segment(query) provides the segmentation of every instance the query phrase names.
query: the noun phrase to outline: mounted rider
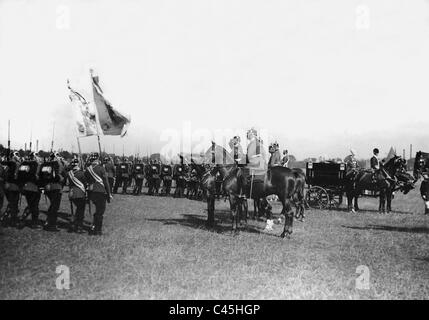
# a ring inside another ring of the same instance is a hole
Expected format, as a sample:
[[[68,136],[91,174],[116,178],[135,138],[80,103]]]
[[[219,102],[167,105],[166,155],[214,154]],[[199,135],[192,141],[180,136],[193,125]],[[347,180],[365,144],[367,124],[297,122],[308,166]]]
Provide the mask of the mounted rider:
[[[382,163],[379,159],[379,149],[374,147],[373,151],[373,155],[370,160],[370,165],[373,172],[372,175],[372,180],[375,184],[376,180],[376,175],[381,172],[386,179],[391,182],[394,183],[397,181],[391,177],[386,171],[383,167]]]
[[[262,142],[258,135],[256,128],[251,128],[247,133],[247,138],[249,141],[247,148],[247,167],[254,169],[259,169],[263,170],[266,169],[266,165],[263,153],[262,152]]]
[[[243,152],[243,149],[241,145],[241,140],[239,136],[235,136],[229,141],[229,145],[232,151],[233,158],[235,163],[241,165],[245,164],[246,162],[246,157]]]
[[[279,145],[276,141],[269,146],[270,158],[268,164],[268,168],[270,168],[276,166],[281,166],[282,164],[282,160],[281,155],[279,149]]]
[[[346,165],[346,173],[345,177],[349,179],[353,179],[356,175],[358,171],[359,167],[359,165],[356,158],[356,152],[353,148],[351,149],[350,150],[350,154],[344,158],[344,162]]]
[[[289,156],[288,151],[286,148],[283,152],[282,162],[282,166],[284,167],[288,167],[289,160],[290,160]]]

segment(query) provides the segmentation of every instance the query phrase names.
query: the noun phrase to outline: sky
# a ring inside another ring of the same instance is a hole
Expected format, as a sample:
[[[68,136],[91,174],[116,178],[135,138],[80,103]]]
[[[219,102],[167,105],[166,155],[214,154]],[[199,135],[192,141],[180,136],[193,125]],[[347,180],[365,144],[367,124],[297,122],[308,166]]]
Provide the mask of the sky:
[[[265,133],[265,142],[278,141],[281,149],[287,149],[299,159],[324,155],[328,157],[345,157],[353,147],[360,158],[369,158],[373,148],[378,147],[384,155],[393,145],[401,155],[404,148],[409,157],[409,146],[413,143],[413,151],[429,149],[429,0],[318,1],[246,0],[121,1],[105,0],[44,1],[0,0],[0,143],[7,143],[7,119],[11,121],[12,147],[21,148],[33,136],[33,146],[38,138],[40,148],[49,149],[55,122],[54,147],[77,151],[74,121],[68,98],[66,79],[75,80],[87,75],[90,67],[94,68],[100,77],[100,82],[113,105],[120,111],[131,116],[131,124],[126,137],[102,136],[101,141],[105,151],[125,154],[186,151],[196,153],[208,148],[212,139],[221,145],[224,137],[254,127]],[[83,152],[97,151],[97,137],[81,138]]]

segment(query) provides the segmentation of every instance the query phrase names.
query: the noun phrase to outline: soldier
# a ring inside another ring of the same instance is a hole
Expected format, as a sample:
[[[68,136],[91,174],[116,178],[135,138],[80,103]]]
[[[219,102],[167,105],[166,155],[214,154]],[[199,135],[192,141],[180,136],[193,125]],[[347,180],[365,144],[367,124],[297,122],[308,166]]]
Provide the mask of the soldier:
[[[142,188],[144,179],[144,167],[140,159],[136,161],[138,162],[133,165],[132,175],[135,181],[135,185],[133,190],[133,194],[136,195],[140,195],[141,193]]]
[[[21,163],[18,169],[17,178],[21,191],[21,193],[25,196],[28,206],[24,212],[21,218],[20,226],[24,227],[26,218],[30,213],[32,218],[30,228],[39,228],[39,204],[41,196],[40,190],[38,186],[38,179],[40,167],[41,166],[40,159],[37,159],[34,153],[32,151],[26,160]]]
[[[159,189],[160,171],[160,166],[155,159],[154,161],[153,159],[149,172],[149,186],[148,195],[158,194]]]
[[[162,164],[161,169],[161,178],[163,183],[162,194],[166,195],[170,195],[171,190],[172,178],[172,169],[171,165],[166,164]]]
[[[266,169],[266,165],[262,151],[261,141],[259,137],[258,136],[256,129],[252,128],[247,132],[247,138],[249,141],[247,148],[247,162],[249,167],[262,169]]]
[[[67,183],[69,187],[69,197],[71,208],[72,220],[69,227],[69,232],[76,232],[81,233],[83,230],[83,223],[85,210],[86,198],[87,179],[84,171],[80,166],[79,159],[73,159],[70,166],[67,176]],[[77,207],[73,217],[73,205]]]
[[[374,148],[373,151],[373,155],[371,159],[370,160],[370,165],[372,170],[376,171],[380,170],[380,162],[378,157],[379,153],[379,149],[378,148]]]
[[[95,211],[93,219],[93,223],[90,229],[90,235],[102,235],[102,229],[103,217],[106,207],[106,200],[109,204],[112,197],[106,172],[104,168],[99,161],[99,157],[98,153],[93,153],[90,158],[90,165],[86,168],[85,175],[87,179],[88,183],[88,194],[90,201],[94,203],[95,207]]]
[[[283,156],[282,161],[281,163],[283,167],[288,167],[289,160],[289,156],[288,151],[287,149],[283,151]]]
[[[0,157],[1,162],[0,165],[0,214],[1,212],[3,207],[4,199],[4,186],[6,173],[6,169],[4,165],[3,166],[3,161],[4,161],[2,157]]]
[[[40,168],[39,175],[40,186],[44,188],[44,192],[50,202],[50,205],[48,209],[47,218],[44,226],[44,230],[49,231],[58,231],[57,224],[58,211],[61,203],[62,192],[62,188],[65,180],[65,175],[64,168],[61,162],[59,161],[57,153],[51,153],[48,161],[43,163]]]
[[[180,156],[181,160],[181,163],[174,166],[173,177],[175,181],[176,186],[175,191],[173,197],[179,197],[179,198],[183,197],[184,193],[185,185],[185,167],[183,163],[183,158],[184,157]]]
[[[269,152],[271,153],[268,165],[268,169],[269,168],[276,166],[281,166],[281,155],[279,150],[279,146],[277,142],[275,142],[270,146],[270,150]]]
[[[6,200],[7,198],[8,203],[6,211],[0,220],[5,224],[8,223],[7,219],[10,218],[9,225],[13,227],[17,224],[18,220],[19,204],[20,193],[19,186],[17,180],[17,174],[18,168],[20,164],[20,158],[18,152],[14,152],[12,159],[8,161],[4,161],[2,164],[6,168],[5,177],[5,185],[4,185]]]
[[[345,157],[344,162],[346,165],[346,173],[345,177],[350,179],[354,178],[357,172],[359,167],[356,157],[356,152],[354,149],[350,149],[350,153],[349,155]]]
[[[122,194],[126,194],[127,193],[127,189],[130,184],[131,176],[131,167],[128,161],[124,158],[121,164],[120,165],[121,170],[122,190]]]
[[[237,164],[245,164],[246,162],[246,158],[243,152],[243,150],[241,144],[241,140],[239,136],[235,136],[229,141],[229,145],[232,151],[234,162]]]
[[[106,171],[108,177],[109,185],[111,189],[111,193],[113,193],[113,189],[115,184],[114,182],[116,174],[116,168],[112,161],[110,157],[105,157],[104,160],[104,167]]]

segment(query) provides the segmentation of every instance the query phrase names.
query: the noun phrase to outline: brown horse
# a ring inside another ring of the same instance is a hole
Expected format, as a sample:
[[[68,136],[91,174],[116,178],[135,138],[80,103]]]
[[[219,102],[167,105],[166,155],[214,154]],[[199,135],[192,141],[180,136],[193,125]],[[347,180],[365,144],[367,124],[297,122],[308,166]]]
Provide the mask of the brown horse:
[[[345,186],[348,202],[348,210],[353,213],[359,210],[358,203],[358,198],[363,190],[379,191],[379,213],[389,213],[391,210],[392,195],[395,190],[400,190],[406,195],[414,186],[414,180],[412,176],[406,172],[403,159],[398,156],[394,156],[384,165],[382,169],[376,171],[375,173],[369,170],[362,169],[357,171],[356,174],[346,181]]]
[[[302,210],[304,210],[304,193],[305,177],[302,181],[301,173],[285,167],[276,166],[269,169],[266,173],[262,182],[253,190],[254,185],[249,182],[245,170],[248,168],[237,167],[231,170],[229,174],[225,179],[223,185],[224,190],[229,194],[232,219],[232,228],[236,233],[238,229],[242,199],[243,199],[242,193],[244,192],[250,196],[250,189],[252,189],[252,198],[253,192],[257,193],[256,198],[262,198],[273,194],[277,195],[283,207],[282,212],[285,217],[284,229],[280,237],[289,237],[292,233],[294,215],[291,209],[291,203],[295,204],[299,200],[302,204]]]

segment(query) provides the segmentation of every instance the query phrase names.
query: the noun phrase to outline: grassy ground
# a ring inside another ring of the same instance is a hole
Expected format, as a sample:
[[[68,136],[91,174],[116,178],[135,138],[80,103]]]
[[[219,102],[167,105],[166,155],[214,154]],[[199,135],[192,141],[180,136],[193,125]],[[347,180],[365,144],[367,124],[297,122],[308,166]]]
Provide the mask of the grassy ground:
[[[282,226],[277,224],[272,232],[265,232],[263,221],[249,221],[248,225],[237,237],[231,234],[227,202],[216,202],[217,231],[212,232],[205,229],[205,203],[191,200],[143,196],[117,195],[107,209],[103,237],[91,237],[85,234],[70,234],[63,230],[57,233],[49,233],[41,230],[0,228],[0,299],[268,299],[306,298],[311,299],[406,299],[429,299],[429,217],[422,214],[424,204],[415,190],[408,195],[398,194],[393,203],[394,213],[387,215],[376,214],[377,200],[366,198],[360,200],[360,207],[367,211],[352,215],[341,210],[330,211],[308,210],[306,223],[295,222],[292,239],[280,239]],[[58,264],[70,267],[71,286],[70,290],[57,290],[55,284],[57,275],[55,271]],[[359,265],[368,266],[370,273],[370,290],[360,290],[355,287],[356,269]],[[64,194],[61,212],[69,213],[69,205]],[[42,199],[41,210],[47,209]],[[279,212],[280,208],[276,205],[273,212]]]

